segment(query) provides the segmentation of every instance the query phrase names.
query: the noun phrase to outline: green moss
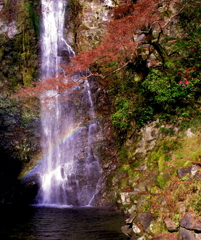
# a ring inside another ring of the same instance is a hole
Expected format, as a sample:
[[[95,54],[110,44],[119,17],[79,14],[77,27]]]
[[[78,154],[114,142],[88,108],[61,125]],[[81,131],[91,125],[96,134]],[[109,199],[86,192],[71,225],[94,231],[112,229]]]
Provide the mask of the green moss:
[[[127,160],[128,155],[127,150],[126,150],[122,148],[121,149],[119,152],[119,156],[121,161],[124,162],[125,162],[126,158]]]
[[[124,171],[126,171],[130,170],[130,165],[129,164],[126,164],[122,165],[121,169]]]
[[[128,179],[122,179],[120,183],[120,189],[124,188],[128,186]]]
[[[154,150],[150,152],[149,157],[149,161],[154,162],[158,160],[162,154],[162,151],[160,151],[158,146],[157,146],[153,149]]]
[[[155,186],[151,188],[150,193],[154,194],[152,193],[159,193],[157,192],[161,190],[156,186]]]
[[[40,17],[38,13],[37,14],[36,6],[39,6],[40,5],[40,1],[35,1],[33,2],[28,2],[27,4],[27,8],[29,13],[30,19],[30,27],[34,29],[37,37],[40,35]]]
[[[162,219],[157,219],[155,222],[150,225],[150,229],[151,231],[154,235],[162,233],[166,233],[168,232],[164,224],[163,223]]]
[[[36,4],[39,4],[39,1],[19,0],[21,1],[6,1],[8,2],[12,2],[12,11],[16,10],[12,15],[12,20],[15,20],[16,26],[18,33],[14,36],[12,38],[8,38],[6,34],[1,34],[0,37],[1,50],[0,54],[0,58],[2,69],[0,66],[1,77],[4,81],[4,88],[7,88],[12,91],[16,91],[19,87],[23,85],[28,86],[36,79],[37,75],[38,64],[37,43],[37,31],[32,23],[33,17],[32,10],[36,11]],[[2,20],[7,24],[9,20],[6,18]]]
[[[166,185],[171,179],[170,180],[170,175],[167,173],[162,172],[158,175],[157,179],[157,183],[160,188],[164,188]]]
[[[163,171],[165,167],[165,161],[164,156],[161,156],[158,160],[158,168],[159,172]]]
[[[144,212],[150,211],[150,210],[152,206],[152,202],[150,201],[149,200],[150,196],[149,198],[149,195],[147,201],[144,202],[140,208],[141,211]]]
[[[24,86],[33,86],[31,84],[33,80],[33,74],[34,70],[31,68],[24,68],[22,73],[23,77],[23,82]]]

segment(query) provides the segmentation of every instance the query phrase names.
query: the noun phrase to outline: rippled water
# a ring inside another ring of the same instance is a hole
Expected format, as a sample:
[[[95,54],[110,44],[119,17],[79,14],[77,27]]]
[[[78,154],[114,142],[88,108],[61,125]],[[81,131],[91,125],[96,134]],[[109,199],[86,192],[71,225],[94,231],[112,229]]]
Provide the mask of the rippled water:
[[[126,240],[127,238],[122,234],[120,229],[124,222],[124,217],[118,213],[104,209],[96,208],[61,208],[39,207],[30,206],[24,207],[4,206],[0,206],[0,218],[1,222],[0,227],[0,238],[3,240],[11,239],[20,240],[41,240],[45,239],[50,240],[110,240]]]

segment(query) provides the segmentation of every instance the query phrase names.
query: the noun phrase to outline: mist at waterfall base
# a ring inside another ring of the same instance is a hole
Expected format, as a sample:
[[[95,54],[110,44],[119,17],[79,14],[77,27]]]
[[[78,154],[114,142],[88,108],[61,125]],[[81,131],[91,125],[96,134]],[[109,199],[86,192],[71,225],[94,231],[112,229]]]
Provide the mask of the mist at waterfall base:
[[[105,209],[91,208],[60,208],[38,207],[31,206],[23,207],[17,207],[10,205],[5,206],[0,206],[0,218],[1,222],[0,227],[0,236],[2,240],[7,240],[11,239],[20,240],[125,240],[128,238],[120,231],[124,218],[119,214]]]

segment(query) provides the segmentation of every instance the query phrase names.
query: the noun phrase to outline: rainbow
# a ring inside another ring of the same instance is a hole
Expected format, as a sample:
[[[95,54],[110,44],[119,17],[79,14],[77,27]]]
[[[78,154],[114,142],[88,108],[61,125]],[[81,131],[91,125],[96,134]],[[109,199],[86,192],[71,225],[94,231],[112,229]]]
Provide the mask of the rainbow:
[[[58,138],[59,140],[55,142],[51,142],[49,145],[49,147],[46,151],[46,152],[38,154],[35,158],[31,160],[20,174],[18,177],[19,180],[24,178],[30,174],[34,172],[37,167],[46,157],[48,153],[53,152],[56,147],[60,144],[64,142],[69,138],[70,138],[83,127],[77,126],[76,127],[69,129],[63,132],[63,134]]]

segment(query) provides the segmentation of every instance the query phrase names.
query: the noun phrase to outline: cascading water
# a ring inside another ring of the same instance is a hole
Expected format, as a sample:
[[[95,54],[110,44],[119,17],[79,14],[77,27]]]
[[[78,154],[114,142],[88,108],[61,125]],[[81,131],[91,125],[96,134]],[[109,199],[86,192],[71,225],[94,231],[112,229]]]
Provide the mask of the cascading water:
[[[96,140],[99,136],[99,127],[94,115],[94,110],[89,83],[87,80],[82,85],[82,91],[77,94],[72,92],[59,94],[56,91],[50,90],[44,95],[47,97],[54,97],[48,100],[48,104],[42,104],[41,120],[42,122],[42,141],[43,161],[41,173],[42,177],[42,186],[37,197],[38,203],[43,204],[72,205],[79,205],[83,206],[91,204],[97,191],[97,187],[101,172],[98,158],[93,150],[96,145]],[[42,14],[43,18],[42,27],[41,45],[42,55],[42,78],[53,78],[58,74],[60,64],[66,59],[75,55],[70,46],[66,43],[63,32],[64,28],[64,21],[66,4],[66,0],[42,0]],[[64,101],[64,97],[70,99]]]

